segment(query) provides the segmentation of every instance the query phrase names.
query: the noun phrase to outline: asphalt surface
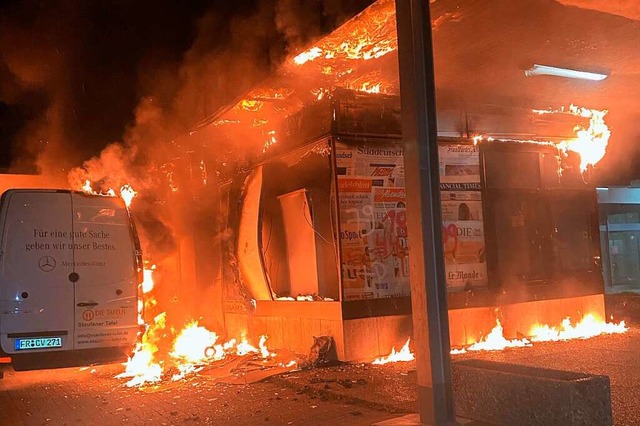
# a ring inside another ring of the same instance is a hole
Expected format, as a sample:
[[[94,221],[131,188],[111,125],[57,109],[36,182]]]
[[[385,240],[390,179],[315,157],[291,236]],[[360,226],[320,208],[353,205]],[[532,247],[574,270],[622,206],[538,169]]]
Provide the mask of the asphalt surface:
[[[268,381],[249,385],[227,385],[215,382],[204,375],[144,388],[127,388],[122,380],[112,378],[123,369],[117,364],[83,368],[70,368],[23,372],[5,371],[5,377],[0,382],[0,425],[115,425],[119,424],[150,425],[202,424],[221,425],[335,425],[340,424],[367,425],[393,417],[390,413],[360,405],[347,404],[324,396],[299,390]]]
[[[5,368],[5,378],[0,380],[0,425],[4,425],[141,424],[168,425],[181,424],[252,425],[256,424],[290,425],[369,425],[417,411],[415,361],[380,366],[365,364],[346,364],[287,373],[252,384],[231,385],[217,382],[212,375],[201,374],[176,382],[164,382],[158,385],[127,389],[123,381],[113,377],[123,370],[120,364],[20,372]],[[452,357],[453,361],[476,358],[540,367],[610,376],[614,425],[640,425],[640,308],[640,297],[621,297],[608,300],[610,312],[629,321],[630,330],[624,334],[598,336],[590,339],[561,342],[535,343],[533,347],[516,348],[495,352],[472,352]]]

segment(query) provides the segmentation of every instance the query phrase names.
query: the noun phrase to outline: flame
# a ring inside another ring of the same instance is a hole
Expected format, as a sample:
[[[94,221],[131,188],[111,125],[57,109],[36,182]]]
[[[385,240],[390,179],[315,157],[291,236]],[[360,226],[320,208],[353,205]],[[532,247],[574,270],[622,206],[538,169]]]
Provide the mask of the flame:
[[[572,104],[568,108],[562,107],[548,110],[534,109],[533,112],[540,115],[549,114],[568,114],[584,118],[589,118],[589,126],[586,128],[578,124],[573,128],[577,138],[561,141],[557,146],[566,156],[568,150],[580,155],[580,168],[582,172],[586,171],[589,166],[594,166],[604,157],[610,136],[611,132],[604,120],[604,116],[609,112],[605,110],[590,109]]]
[[[275,130],[270,130],[272,131],[267,132],[267,139],[264,144],[262,152],[264,153],[273,145],[277,143],[276,133]]]
[[[576,107],[571,104],[570,109],[574,115],[589,118],[589,125],[586,129],[578,124],[574,129],[577,135],[576,138],[561,142],[560,147],[565,151],[572,151],[579,154],[581,159],[580,166],[582,173],[590,166],[594,166],[605,156],[607,147],[611,132],[604,120],[604,117],[608,111],[601,111],[590,109]]]
[[[139,194],[128,184],[126,184],[121,187],[120,191],[120,195],[121,197],[124,201],[126,206],[129,207],[131,204],[132,199]]]
[[[264,105],[264,102],[259,100],[254,100],[246,99],[241,101],[241,106],[244,110],[252,112],[256,112],[260,110]]]
[[[264,360],[276,356],[275,352],[270,352],[266,345],[267,338],[266,334],[260,337],[258,348],[250,344],[244,336],[238,344],[234,338],[224,343],[218,343],[218,334],[198,324],[196,320],[190,321],[175,337],[171,346],[172,350],[168,354],[169,364],[165,365],[165,361],[156,361],[161,351],[157,346],[168,335],[164,332],[167,314],[163,312],[155,318],[142,336],[141,340],[136,346],[132,355],[125,364],[125,371],[115,378],[130,378],[126,385],[130,387],[162,382],[165,371],[173,371],[171,380],[176,381],[198,372],[213,363],[225,359],[228,355],[241,356],[258,356]],[[291,367],[297,363],[293,361],[286,364],[282,363],[277,364],[283,367]]]
[[[376,358],[371,364],[378,365],[382,365],[393,362],[404,362],[411,361],[415,359],[414,354],[410,350],[409,346],[410,339],[409,337],[406,342],[400,351],[396,352],[395,347],[393,347],[391,353],[386,357]]]
[[[471,345],[465,350],[472,351],[478,351],[483,350],[487,351],[494,350],[500,350],[511,347],[520,347],[531,346],[531,343],[526,339],[516,340],[518,339],[510,340],[506,339],[503,334],[503,328],[499,320],[496,318],[496,325],[487,336],[485,336],[482,340]]]
[[[274,356],[274,354],[270,353],[266,346],[266,341],[268,337],[266,335],[262,335],[260,338],[259,343],[260,355],[265,359],[271,356]]]
[[[317,47],[313,47],[308,50],[299,54],[293,58],[294,64],[301,65],[307,62],[322,56],[323,52],[322,48]]]
[[[218,339],[217,334],[199,325],[197,321],[191,321],[181,332],[175,340],[173,346],[173,351],[169,354],[175,358],[181,358],[190,363],[195,363],[203,361],[207,357],[205,353],[207,348],[214,347]]]
[[[164,330],[166,323],[166,313],[164,312],[156,316],[143,335],[141,341],[137,343],[132,355],[125,364],[125,371],[117,375],[116,378],[131,378],[126,384],[128,387],[139,386],[146,383],[155,383],[161,380],[163,371],[162,366],[154,361],[154,356],[158,349],[156,342],[160,339],[160,333]]]
[[[364,82],[361,87],[357,90],[368,93],[380,93],[381,91],[381,83],[377,83],[375,84],[368,82]]]
[[[584,118],[589,118],[589,126],[586,128],[580,125],[575,125],[574,130],[576,137],[556,143],[551,141],[506,139],[502,138],[498,140],[501,142],[507,142],[526,143],[551,146],[556,147],[558,151],[566,156],[569,150],[576,153],[580,156],[580,169],[583,173],[587,170],[589,166],[593,167],[605,156],[607,147],[611,132],[604,119],[608,111],[604,110],[591,109],[577,106],[572,104],[567,108],[563,107],[556,109],[540,110],[542,109],[532,109],[533,113],[541,115],[548,114],[567,114]],[[482,141],[490,141],[495,140],[491,137],[486,137],[483,135],[477,135],[472,137],[474,145]]]
[[[625,333],[628,329],[624,321],[617,324],[606,322],[592,314],[586,314],[574,327],[571,323],[570,318],[565,318],[562,322],[561,326],[557,328],[538,324],[533,327],[530,333],[532,341],[537,342],[554,341],[574,339],[585,339],[604,334]]]
[[[120,187],[120,196],[123,200],[127,208],[130,207],[132,199],[139,194],[132,187],[130,184],[126,184]],[[94,195],[98,195],[116,197],[117,195],[116,191],[112,188],[110,188],[105,192],[99,192],[93,189],[92,185],[90,180],[85,180],[80,190],[88,194]]]
[[[612,323],[608,323],[601,319],[596,315],[591,313],[586,315],[573,327],[569,318],[565,318],[560,327],[553,327],[537,324],[532,327],[529,333],[530,339],[519,339],[509,340],[504,337],[502,325],[497,318],[496,325],[487,336],[480,341],[466,348],[455,348],[450,351],[451,355],[461,354],[471,351],[487,350],[488,351],[502,350],[511,347],[527,347],[532,346],[532,342],[538,342],[557,341],[575,339],[586,339],[603,334],[623,333],[628,330],[623,320],[619,324]]]
[[[319,101],[323,99],[325,96],[329,96],[330,94],[329,90],[325,88],[317,88],[319,89],[315,89],[311,90],[311,94],[315,97],[315,99]]]
[[[240,343],[236,345],[236,354],[239,356],[243,356],[252,353],[259,353],[259,350],[250,344],[248,343],[247,338],[243,336]]]
[[[150,292],[154,287],[153,273],[154,273],[156,267],[157,266],[153,265],[152,266],[148,268],[144,267],[143,273],[142,292],[145,294]]]

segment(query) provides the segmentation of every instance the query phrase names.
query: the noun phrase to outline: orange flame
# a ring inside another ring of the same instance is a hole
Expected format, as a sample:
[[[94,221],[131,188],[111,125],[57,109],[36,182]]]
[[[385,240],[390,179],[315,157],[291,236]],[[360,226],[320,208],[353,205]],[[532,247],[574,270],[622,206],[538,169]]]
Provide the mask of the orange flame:
[[[503,334],[503,327],[498,319],[496,319],[496,325],[487,336],[485,336],[482,340],[471,345],[465,350],[472,351],[478,351],[485,350],[483,351],[500,350],[511,347],[520,347],[531,346],[531,343],[526,339],[516,340],[518,339],[510,340],[506,339]]]
[[[125,371],[117,375],[116,378],[131,378],[126,384],[128,387],[139,386],[148,383],[155,383],[161,380],[163,371],[162,366],[158,363],[154,362],[154,355],[158,350],[156,343],[160,339],[160,334],[165,327],[166,323],[166,313],[163,312],[155,317],[153,323],[149,325],[142,337],[141,341],[137,343],[136,347],[132,355],[125,364]]]
[[[406,342],[400,351],[396,352],[395,347],[393,347],[391,353],[386,357],[376,358],[371,364],[378,365],[382,365],[393,362],[406,362],[411,361],[415,359],[414,355],[409,348],[410,338],[408,338]]]
[[[499,320],[496,320],[496,325],[486,337],[466,348],[455,348],[450,351],[452,355],[465,353],[468,351],[474,351],[485,350],[490,351],[501,350],[511,347],[527,347],[532,346],[532,342],[538,342],[555,341],[575,339],[586,339],[603,334],[622,333],[626,332],[628,329],[623,321],[617,324],[613,323],[608,323],[593,314],[587,314],[573,327],[569,318],[565,318],[560,327],[553,327],[538,324],[534,325],[529,333],[530,339],[519,339],[509,340],[504,337],[502,325]]]
[[[573,327],[569,318],[565,318],[562,322],[561,326],[557,328],[538,324],[533,327],[530,333],[532,341],[537,342],[554,341],[574,339],[585,339],[604,334],[625,333],[628,329],[623,321],[617,324],[606,322],[592,314],[587,314]]]
[[[313,47],[306,51],[301,53],[293,58],[294,64],[301,65],[307,62],[317,58],[321,56],[323,52],[321,48],[317,47]]]
[[[228,355],[245,356],[258,356],[265,360],[276,355],[268,350],[266,345],[267,335],[260,336],[259,349],[252,345],[243,337],[239,343],[232,339],[224,343],[218,343],[218,334],[198,324],[195,320],[188,323],[176,336],[171,346],[172,350],[169,354],[171,363],[170,368],[164,368],[162,361],[156,362],[156,356],[159,351],[158,344],[163,337],[162,333],[165,328],[166,313],[162,313],[156,317],[143,335],[141,341],[137,344],[133,354],[125,364],[125,371],[115,378],[130,378],[126,385],[130,387],[163,381],[164,370],[178,371],[171,376],[172,381],[180,380],[191,374],[197,373],[211,363],[225,359]],[[284,367],[291,367],[295,364],[295,360],[287,364],[279,363]]]
[[[92,185],[90,180],[86,180],[80,190],[88,194],[97,195],[116,197],[117,195],[115,190],[111,188],[104,192],[99,192],[93,189]],[[120,189],[120,196],[125,203],[126,207],[130,207],[132,200],[138,193],[128,184],[124,184]]]
[[[264,105],[264,102],[259,100],[255,100],[245,99],[246,100],[242,100],[241,104],[242,108],[248,111],[252,112],[256,112],[260,110]]]
[[[381,83],[374,84],[369,82],[364,82],[361,87],[357,90],[368,93],[380,93],[381,91]]]
[[[605,156],[607,147],[611,132],[604,120],[607,110],[599,110],[580,107],[572,104],[566,109],[563,107],[556,109],[544,110],[534,109],[533,112],[539,114],[568,114],[585,118],[589,118],[589,126],[585,128],[579,124],[574,127],[576,138],[563,141],[557,147],[566,155],[567,151],[572,151],[579,154],[581,160],[580,164],[580,168],[583,173],[590,166],[594,166]]]
[[[170,355],[175,358],[180,358],[189,363],[195,363],[203,361],[206,357],[206,348],[214,347],[218,339],[217,334],[199,325],[197,321],[192,321],[183,329],[175,340],[173,346],[173,351]]]
[[[133,199],[138,193],[128,184],[126,184],[121,187],[120,191],[120,195],[121,197],[124,201],[126,206],[128,207],[130,206]]]
[[[152,266],[148,268],[144,267],[143,274],[142,291],[144,294],[148,293],[153,290],[154,286],[153,274],[157,266],[153,265]]]
[[[262,152],[264,153],[273,145],[277,143],[276,133],[275,130],[270,130],[272,131],[267,132],[267,139],[264,144]]]

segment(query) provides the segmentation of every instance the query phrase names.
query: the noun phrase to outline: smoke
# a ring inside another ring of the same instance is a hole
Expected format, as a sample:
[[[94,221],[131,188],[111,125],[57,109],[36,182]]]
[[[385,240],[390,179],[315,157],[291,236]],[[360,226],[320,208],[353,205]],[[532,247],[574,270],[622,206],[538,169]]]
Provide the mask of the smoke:
[[[70,53],[78,50],[79,36],[83,28],[80,11],[69,2],[53,1],[46,8],[41,2],[29,1],[0,16],[0,58],[4,66],[4,76],[0,91],[0,102],[10,105],[20,105],[27,111],[25,125],[16,135],[12,144],[15,154],[14,169],[37,169],[54,177],[64,176],[68,167],[79,159],[66,149],[70,120],[76,108],[72,97],[74,58]]]
[[[71,171],[68,176],[71,188],[78,189],[89,179],[95,190],[117,189],[129,183],[139,194],[132,204],[145,256],[157,265],[155,295],[162,310],[168,310],[167,320],[176,325],[210,311],[210,304],[202,301],[202,295],[220,298],[220,293],[210,285],[219,273],[212,265],[222,261],[214,246],[217,237],[231,238],[229,231],[213,214],[219,201],[216,165],[226,161],[226,155],[236,155],[235,160],[242,157],[241,141],[233,141],[239,145],[231,147],[206,139],[206,135],[189,136],[192,129],[275,70],[289,56],[348,16],[347,8],[336,1],[327,2],[282,0],[275,3],[264,0],[248,12],[236,14],[232,19],[214,9],[207,11],[195,21],[193,41],[178,60],[152,50],[139,62],[137,90],[139,101],[133,112],[133,120],[125,130],[121,140],[107,146],[102,152]]]
[[[636,20],[640,20],[640,4],[635,0],[618,0],[614,1],[608,0],[557,0],[562,4],[569,6],[573,6],[587,9],[591,9],[607,13],[614,14]]]

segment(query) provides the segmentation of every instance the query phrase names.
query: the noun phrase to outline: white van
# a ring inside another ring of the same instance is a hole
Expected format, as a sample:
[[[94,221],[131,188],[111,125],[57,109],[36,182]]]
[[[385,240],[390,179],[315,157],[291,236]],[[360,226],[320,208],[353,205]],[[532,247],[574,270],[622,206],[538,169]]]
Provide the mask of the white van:
[[[14,360],[22,356],[34,358],[45,357],[44,353],[57,353],[61,355],[106,348],[121,348],[124,354],[135,342],[138,331],[137,313],[142,275],[141,254],[133,222],[121,198],[91,195],[63,190],[34,190],[10,189],[3,194],[0,203],[0,349]]]

